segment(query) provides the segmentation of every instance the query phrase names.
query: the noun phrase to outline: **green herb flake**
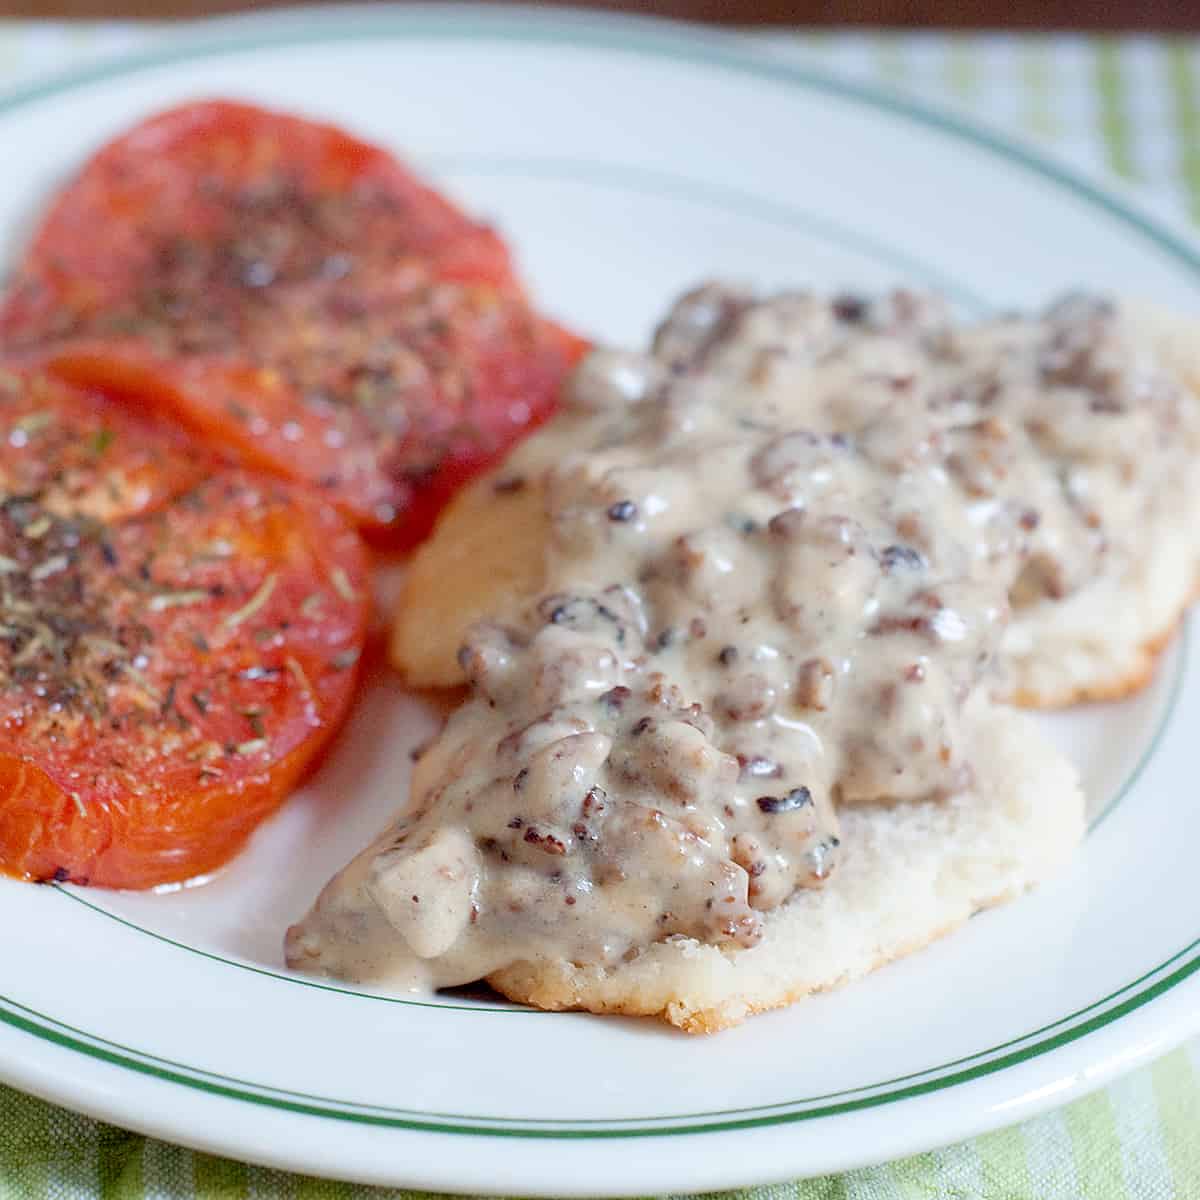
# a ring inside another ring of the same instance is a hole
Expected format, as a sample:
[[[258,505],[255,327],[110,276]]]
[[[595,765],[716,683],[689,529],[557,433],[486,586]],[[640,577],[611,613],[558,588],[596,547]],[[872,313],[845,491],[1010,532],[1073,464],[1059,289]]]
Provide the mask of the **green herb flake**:
[[[15,422],[13,428],[28,436],[36,434],[55,422],[55,415],[49,411],[39,410],[27,414]]]
[[[154,612],[162,612],[169,609],[197,604],[209,599],[209,593],[201,588],[188,590],[160,593],[152,597],[149,602],[149,609]]]
[[[339,566],[333,568],[330,574],[331,581],[335,589],[344,600],[351,603],[357,601],[358,595],[344,569]]]
[[[271,573],[252,597],[243,607],[224,619],[227,628],[235,628],[243,623],[264,607],[269,600],[278,582],[277,574]]]

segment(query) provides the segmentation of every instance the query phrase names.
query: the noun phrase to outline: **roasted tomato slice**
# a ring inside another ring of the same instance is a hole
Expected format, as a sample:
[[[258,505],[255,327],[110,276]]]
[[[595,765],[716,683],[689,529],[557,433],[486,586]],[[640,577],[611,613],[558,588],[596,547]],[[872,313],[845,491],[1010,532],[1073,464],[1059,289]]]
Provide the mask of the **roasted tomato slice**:
[[[0,869],[17,876],[139,888],[192,877],[222,865],[284,796],[328,739],[347,709],[366,630],[367,566],[357,536],[332,507],[283,480],[207,465],[199,482],[184,465],[172,490],[168,468],[179,449],[172,435],[123,413],[39,386],[35,408],[0,390],[0,421],[27,434],[32,411],[39,436],[53,434],[67,464],[98,450],[110,463],[87,484],[73,464],[73,488],[61,490],[51,468],[39,487],[10,493],[7,481],[26,478],[26,443],[9,435],[0,447],[0,633]],[[101,501],[123,456],[137,475],[149,461],[165,468],[137,503],[114,511]],[[79,430],[81,450],[66,438],[70,428]]]
[[[388,154],[327,126],[230,102],[187,105],[144,123],[101,150],[54,202],[0,312],[0,341],[11,351],[46,353],[60,374],[168,409],[207,439],[235,450],[244,462],[314,484],[360,526],[400,547],[423,537],[443,499],[548,413],[580,343],[538,318],[520,292],[501,240],[415,179]]]
[[[96,394],[80,391],[40,372],[0,367],[0,496],[31,497],[52,514],[112,521],[152,510],[199,483],[214,467],[214,459],[181,431],[164,425],[151,425],[129,413],[125,407]]]

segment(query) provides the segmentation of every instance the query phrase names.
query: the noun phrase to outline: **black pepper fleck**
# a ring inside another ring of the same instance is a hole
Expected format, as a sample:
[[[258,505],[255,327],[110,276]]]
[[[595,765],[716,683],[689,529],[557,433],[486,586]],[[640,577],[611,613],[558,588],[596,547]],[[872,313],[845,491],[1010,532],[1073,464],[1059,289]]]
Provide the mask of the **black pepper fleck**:
[[[926,560],[920,552],[909,546],[898,544],[886,546],[880,553],[880,559],[885,569],[889,570],[898,566],[906,569],[919,570],[926,566]]]
[[[812,798],[810,790],[805,786],[800,786],[779,797],[767,796],[759,797],[756,802],[762,812],[771,815],[798,810],[812,804]]]
[[[861,297],[851,294],[842,294],[834,298],[832,305],[833,313],[838,320],[852,324],[861,323],[866,317],[868,310],[867,302]]]

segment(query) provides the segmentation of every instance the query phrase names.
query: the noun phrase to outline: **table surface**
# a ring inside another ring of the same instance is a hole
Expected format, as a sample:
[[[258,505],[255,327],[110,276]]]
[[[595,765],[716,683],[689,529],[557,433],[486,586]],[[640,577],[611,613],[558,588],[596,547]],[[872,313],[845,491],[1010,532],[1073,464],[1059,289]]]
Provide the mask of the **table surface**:
[[[1057,0],[1050,6],[1043,0],[585,0],[590,7],[644,13],[729,24],[814,25],[1036,29],[1118,29],[1156,31],[1200,30],[1200,2],[1193,0]],[[295,0],[0,0],[0,16],[92,18],[128,17],[146,19],[199,17],[238,10],[259,9]]]

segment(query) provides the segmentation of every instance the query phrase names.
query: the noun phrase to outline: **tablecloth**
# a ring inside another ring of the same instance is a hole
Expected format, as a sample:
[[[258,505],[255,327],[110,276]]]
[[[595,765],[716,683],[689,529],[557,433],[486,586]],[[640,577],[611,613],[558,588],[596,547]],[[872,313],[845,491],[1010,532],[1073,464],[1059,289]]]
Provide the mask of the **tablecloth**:
[[[871,81],[965,111],[1044,142],[1057,154],[1091,169],[1114,173],[1200,223],[1200,40],[1118,37],[773,32],[741,34],[763,53],[818,64],[847,77]],[[1026,1123],[939,1151],[840,1176],[727,1193],[746,1200],[966,1200],[1192,1200],[1200,1195],[1200,1040],[1074,1104]],[[208,1200],[260,1197],[314,1200],[421,1196],[301,1177],[196,1153],[105,1125],[0,1087],[0,1200],[40,1197],[170,1200],[193,1196]],[[0,91],[85,61],[121,53],[168,34],[159,28],[131,23],[77,24],[0,22]]]

